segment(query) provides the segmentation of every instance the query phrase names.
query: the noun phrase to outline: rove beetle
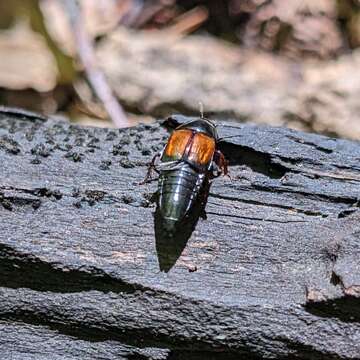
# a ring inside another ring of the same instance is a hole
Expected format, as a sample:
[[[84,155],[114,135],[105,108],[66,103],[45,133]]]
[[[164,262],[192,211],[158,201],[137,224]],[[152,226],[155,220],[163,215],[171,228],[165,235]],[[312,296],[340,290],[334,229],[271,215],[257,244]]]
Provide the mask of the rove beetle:
[[[227,175],[228,171],[227,167],[228,163],[224,156],[217,147],[220,140],[217,133],[216,126],[208,119],[204,118],[201,110],[201,117],[192,119],[180,125],[174,130],[169,138],[165,147],[162,151],[154,156],[149,166],[147,175],[143,183],[147,182],[151,177],[152,170],[155,170],[159,175],[158,187],[157,210],[161,217],[162,226],[170,236],[180,230],[179,227],[186,219],[196,202],[201,202],[205,205],[209,189],[209,180],[219,176],[222,174]],[[176,120],[176,115],[169,118]],[[156,162],[159,157],[160,161]]]

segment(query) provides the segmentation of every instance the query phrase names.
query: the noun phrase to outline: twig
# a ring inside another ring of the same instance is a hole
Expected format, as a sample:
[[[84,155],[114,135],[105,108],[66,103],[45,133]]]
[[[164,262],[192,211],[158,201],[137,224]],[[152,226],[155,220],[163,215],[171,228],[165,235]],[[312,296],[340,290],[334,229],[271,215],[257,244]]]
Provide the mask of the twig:
[[[206,7],[202,6],[198,6],[183,14],[176,18],[173,24],[165,28],[165,32],[180,35],[184,35],[191,32],[197,28],[207,20],[209,15]]]
[[[123,109],[114,96],[112,91],[103,73],[97,65],[96,58],[92,42],[86,30],[81,10],[76,0],[64,0],[66,11],[69,17],[71,26],[74,33],[75,42],[79,57],[84,67],[85,72],[90,83],[99,98],[102,102],[106,110],[116,127],[127,127],[131,125],[127,118]]]

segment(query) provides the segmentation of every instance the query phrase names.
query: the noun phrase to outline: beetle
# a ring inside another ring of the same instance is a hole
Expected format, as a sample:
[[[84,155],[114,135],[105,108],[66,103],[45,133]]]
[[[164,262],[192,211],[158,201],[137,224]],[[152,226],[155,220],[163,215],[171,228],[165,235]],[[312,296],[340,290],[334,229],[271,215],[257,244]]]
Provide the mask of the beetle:
[[[206,202],[207,195],[209,187],[208,185],[210,180],[223,174],[228,175],[228,162],[218,148],[219,139],[215,124],[201,114],[200,118],[194,118],[178,126],[172,133],[168,140],[166,145],[162,151],[154,156],[149,166],[147,174],[143,183],[148,181],[151,177],[153,169],[159,174],[158,187],[157,209],[162,219],[162,226],[170,235],[178,230],[180,225],[186,218],[197,201]],[[173,116],[168,119],[176,120],[177,116]],[[156,163],[157,159],[161,160]]]

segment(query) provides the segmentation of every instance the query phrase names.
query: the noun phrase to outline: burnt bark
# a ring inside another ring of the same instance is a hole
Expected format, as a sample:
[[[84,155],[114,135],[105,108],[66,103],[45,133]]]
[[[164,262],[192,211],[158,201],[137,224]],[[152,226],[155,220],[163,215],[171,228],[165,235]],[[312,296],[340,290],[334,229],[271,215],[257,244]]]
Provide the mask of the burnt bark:
[[[221,137],[228,137],[219,145],[230,162],[231,179],[219,178],[213,181],[206,207],[207,220],[200,220],[177,262],[168,273],[160,272],[154,236],[154,206],[149,199],[156,190],[156,181],[140,186],[153,153],[161,149],[175,120],[120,130],[79,127],[66,122],[3,108],[0,112],[0,211],[1,221],[0,244],[0,358],[28,359],[80,358],[85,359],[228,359],[249,358],[356,359],[360,353],[360,322],[359,219],[360,144],[354,142],[299,132],[283,128],[225,123],[218,126]],[[55,346],[43,346],[50,341]]]

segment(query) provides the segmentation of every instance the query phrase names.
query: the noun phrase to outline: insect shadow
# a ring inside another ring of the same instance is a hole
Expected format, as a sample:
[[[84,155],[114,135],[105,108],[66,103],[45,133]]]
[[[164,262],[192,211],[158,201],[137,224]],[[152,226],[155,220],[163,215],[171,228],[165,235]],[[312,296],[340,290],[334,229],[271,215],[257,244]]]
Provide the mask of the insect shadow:
[[[169,272],[175,264],[178,259],[181,255],[197,224],[200,217],[206,220],[206,214],[205,210],[210,186],[210,182],[206,180],[203,185],[203,187],[199,194],[196,202],[183,219],[176,224],[174,231],[169,231],[166,226],[161,214],[158,203],[154,215],[154,221],[155,235],[156,249],[160,271]]]

